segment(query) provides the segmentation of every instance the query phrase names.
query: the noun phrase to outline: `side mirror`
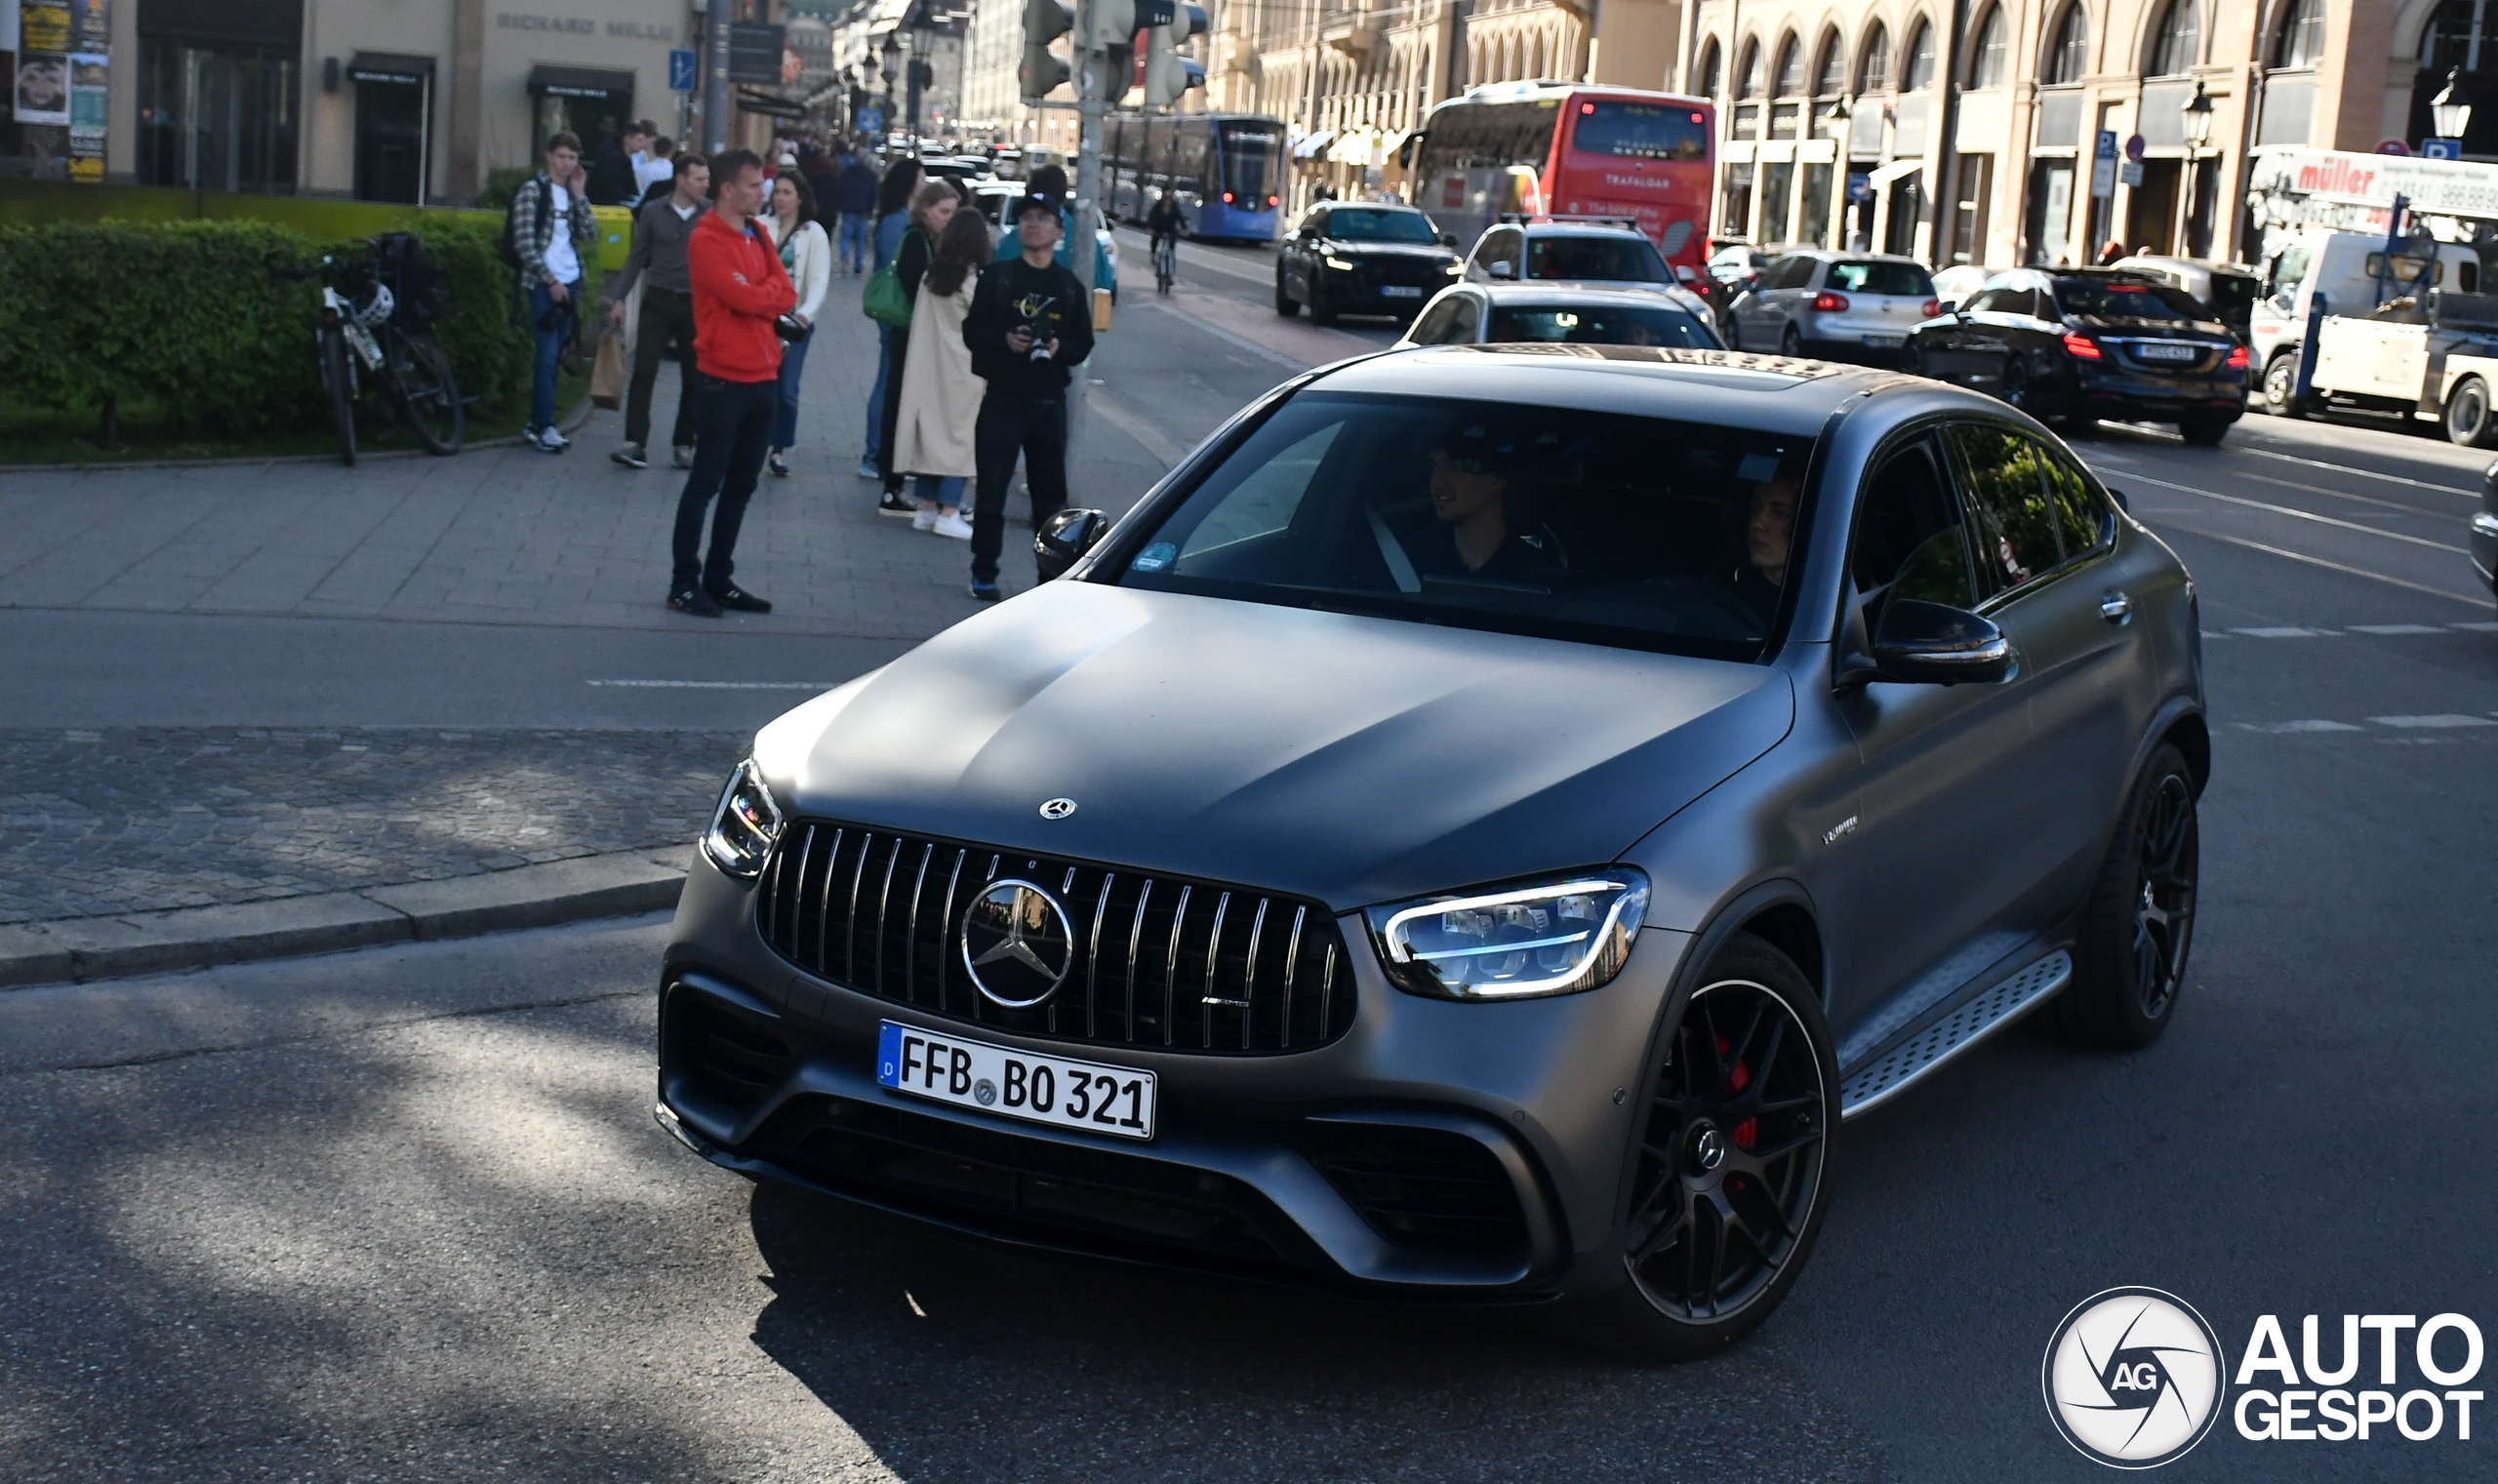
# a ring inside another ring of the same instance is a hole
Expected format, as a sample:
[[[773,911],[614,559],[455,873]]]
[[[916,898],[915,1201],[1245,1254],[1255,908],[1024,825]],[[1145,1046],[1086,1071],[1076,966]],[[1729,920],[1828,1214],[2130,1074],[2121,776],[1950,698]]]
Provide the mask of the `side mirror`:
[[[1507,260],[1496,260],[1486,265],[1486,272],[1493,278],[1508,280],[1514,276],[1514,264]]]
[[[2107,487],[2107,493],[2122,511],[2130,513],[2130,503],[2123,492],[2114,487]]]
[[[1457,246],[1457,235],[1452,231],[1442,231],[1437,234],[1437,240],[1441,246],[1453,248]]]
[[[1938,309],[1938,315],[1957,316],[1960,312],[1959,301],[1947,301],[1940,303]]]
[[[1993,683],[2005,679],[2012,668],[2011,645],[1999,627],[1985,618],[1955,607],[1904,597],[1887,603],[1871,648],[1880,680],[1949,685],[1962,682]]]
[[[1104,511],[1095,508],[1071,507],[1060,510],[1045,522],[1034,538],[1034,552],[1041,581],[1056,581],[1098,543],[1111,523]]]

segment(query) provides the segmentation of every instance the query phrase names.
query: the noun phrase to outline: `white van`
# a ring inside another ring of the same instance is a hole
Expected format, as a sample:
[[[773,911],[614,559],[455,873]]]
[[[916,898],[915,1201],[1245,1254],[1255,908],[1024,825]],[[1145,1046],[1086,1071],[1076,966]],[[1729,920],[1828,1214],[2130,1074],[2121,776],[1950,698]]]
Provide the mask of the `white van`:
[[[2365,315],[2385,300],[2410,295],[2422,298],[2432,289],[2467,294],[2480,293],[2479,258],[2470,246],[2437,242],[2435,267],[2426,254],[2397,253],[2390,262],[2385,259],[2386,235],[2308,229],[2274,251],[2266,260],[2262,295],[2250,308],[2249,343],[2260,390],[2251,400],[2268,411],[2286,412],[2296,383],[2297,358],[2317,294],[2324,294],[2328,315]]]

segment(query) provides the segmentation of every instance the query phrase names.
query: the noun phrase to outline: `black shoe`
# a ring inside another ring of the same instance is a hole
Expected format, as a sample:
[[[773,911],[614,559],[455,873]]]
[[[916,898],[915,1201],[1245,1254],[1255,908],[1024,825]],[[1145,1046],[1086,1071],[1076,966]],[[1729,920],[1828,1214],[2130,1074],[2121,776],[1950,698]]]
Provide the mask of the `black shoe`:
[[[899,490],[887,490],[882,494],[877,514],[905,518],[916,517],[918,507],[915,500],[907,498]]]
[[[638,470],[649,466],[644,445],[628,443],[612,453],[611,460],[620,465]]]
[[[772,450],[768,456],[767,466],[775,476],[784,478],[790,477],[790,469],[780,450]]]
[[[707,618],[720,618],[723,612],[723,608],[699,586],[691,586],[671,593],[666,602],[668,609],[694,616]]]
[[[720,608],[745,613],[765,614],[772,611],[772,605],[769,601],[745,591],[732,583],[722,588],[712,590],[708,595]]]

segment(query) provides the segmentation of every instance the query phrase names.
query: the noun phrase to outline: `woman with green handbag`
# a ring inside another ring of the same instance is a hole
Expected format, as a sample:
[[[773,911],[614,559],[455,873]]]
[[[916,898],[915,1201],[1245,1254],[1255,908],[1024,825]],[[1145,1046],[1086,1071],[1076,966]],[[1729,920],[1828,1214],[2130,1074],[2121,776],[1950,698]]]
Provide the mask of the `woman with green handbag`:
[[[875,268],[881,272],[893,260],[907,227],[909,203],[922,180],[922,167],[915,157],[905,155],[887,167],[877,192],[872,239]],[[861,479],[879,479],[882,415],[893,344],[899,336],[890,326],[878,326],[879,365],[866,403],[866,447],[857,471]],[[887,510],[880,512],[908,515],[910,510]]]
[[[934,257],[936,243],[962,199],[949,182],[931,180],[922,184],[912,199],[909,226],[889,267],[896,285],[903,291],[905,306],[915,301],[920,282]],[[878,470],[883,489],[878,512],[916,516],[917,503],[903,497],[904,481],[893,462],[898,416],[906,371],[909,315],[906,306],[899,325],[886,324],[886,337],[891,348],[884,380],[885,402],[879,413]]]

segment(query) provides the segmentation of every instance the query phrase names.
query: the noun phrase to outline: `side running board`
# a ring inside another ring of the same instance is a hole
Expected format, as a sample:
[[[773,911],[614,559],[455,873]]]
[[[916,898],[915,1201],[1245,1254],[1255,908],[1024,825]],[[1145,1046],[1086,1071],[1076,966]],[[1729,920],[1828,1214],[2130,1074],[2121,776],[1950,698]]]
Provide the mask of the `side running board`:
[[[2070,981],[2073,965],[2069,953],[2060,949],[2033,963],[1984,992],[1905,1042],[1842,1078],[1841,1118],[1854,1118],[1904,1091],[2063,988]]]

